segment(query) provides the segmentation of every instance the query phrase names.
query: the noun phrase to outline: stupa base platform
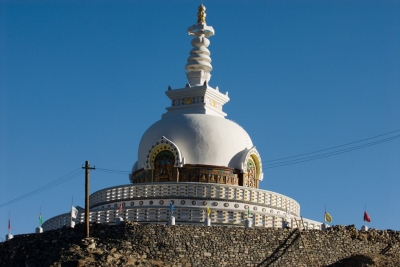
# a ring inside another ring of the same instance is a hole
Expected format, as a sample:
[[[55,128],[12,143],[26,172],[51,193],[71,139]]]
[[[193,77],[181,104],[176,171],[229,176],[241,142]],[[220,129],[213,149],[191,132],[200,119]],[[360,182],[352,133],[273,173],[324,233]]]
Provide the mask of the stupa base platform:
[[[252,227],[268,227],[273,228],[296,227],[295,219],[300,219],[300,205],[293,199],[274,192],[253,188],[204,183],[154,183],[134,185],[130,184],[108,188],[93,193],[90,197],[90,222],[105,223],[115,223],[117,218],[137,222],[141,224],[167,224],[171,215],[169,203],[173,203],[173,213],[176,225],[203,225],[207,217],[207,206],[211,209],[210,219],[213,226],[225,226],[244,227],[249,211],[251,216]],[[43,225],[44,231],[56,229],[68,224],[71,219],[69,212],[47,220]],[[321,229],[322,223],[302,218],[306,229]],[[78,209],[79,213],[76,223],[83,223],[85,218],[84,209]],[[122,205],[122,211],[119,210]]]

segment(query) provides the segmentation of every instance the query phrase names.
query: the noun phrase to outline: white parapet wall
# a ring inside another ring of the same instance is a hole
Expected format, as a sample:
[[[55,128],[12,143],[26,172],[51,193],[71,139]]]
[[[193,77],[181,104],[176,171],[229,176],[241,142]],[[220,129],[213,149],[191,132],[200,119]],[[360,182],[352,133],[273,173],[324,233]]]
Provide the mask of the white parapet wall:
[[[115,223],[116,219],[120,217],[124,219],[141,223],[151,223],[166,224],[171,216],[168,203],[173,202],[176,225],[204,225],[207,215],[206,209],[208,206],[211,210],[210,218],[213,225],[238,226],[243,227],[249,210],[251,214],[253,227],[261,227],[282,228],[282,221],[290,221],[290,225],[296,227],[294,219],[300,219],[300,205],[294,200],[283,195],[265,190],[237,186],[197,183],[150,183],[152,184],[126,185],[109,188],[98,191],[90,196],[90,222],[103,223]],[[43,225],[44,230],[56,229],[68,224],[71,215],[67,213],[47,220]],[[306,229],[321,229],[321,222],[304,219]],[[80,210],[77,222],[84,223],[84,210]],[[118,210],[122,204],[122,213]],[[286,214],[288,210],[290,214]]]
[[[284,212],[287,210],[294,216],[300,216],[300,205],[294,200],[286,196],[270,191],[253,188],[238,186],[232,186],[219,184],[199,183],[154,183],[134,185],[130,184],[123,186],[112,187],[97,191],[90,196],[90,208],[96,207],[109,208],[123,201],[126,205],[130,204],[131,200],[158,198],[156,199],[176,199],[180,198],[185,199],[210,199],[224,201],[231,201],[244,202],[253,205],[261,205],[266,208],[275,208]],[[164,204],[169,206],[169,203]]]

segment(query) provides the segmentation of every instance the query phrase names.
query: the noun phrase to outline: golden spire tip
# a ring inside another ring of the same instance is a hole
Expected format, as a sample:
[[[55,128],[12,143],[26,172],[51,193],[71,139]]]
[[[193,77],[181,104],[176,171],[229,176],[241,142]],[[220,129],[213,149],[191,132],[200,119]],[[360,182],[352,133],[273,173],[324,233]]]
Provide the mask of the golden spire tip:
[[[197,15],[198,19],[197,23],[201,23],[204,24],[207,22],[205,21],[206,13],[205,14],[206,7],[202,4],[198,7],[198,11]]]

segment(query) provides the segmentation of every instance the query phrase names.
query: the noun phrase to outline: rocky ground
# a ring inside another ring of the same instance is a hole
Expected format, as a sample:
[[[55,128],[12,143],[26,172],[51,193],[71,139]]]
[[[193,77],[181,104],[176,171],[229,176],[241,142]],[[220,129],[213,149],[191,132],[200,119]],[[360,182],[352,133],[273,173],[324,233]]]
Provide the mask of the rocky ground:
[[[76,229],[67,228],[63,228],[59,230],[46,232],[40,235],[36,235],[18,236],[11,240],[6,242],[0,243],[0,266],[9,267],[15,266],[32,267],[46,266],[57,267],[67,267],[102,266],[106,267],[119,266],[166,266],[163,262],[147,259],[146,253],[137,252],[133,251],[132,242],[124,240],[123,236],[117,230],[115,233],[109,232],[109,225],[93,224],[91,227],[91,234],[98,236],[104,234],[105,238],[91,237],[85,239],[83,225],[77,225]],[[116,238],[109,238],[110,235]]]
[[[0,266],[9,267],[17,266],[30,267],[48,266],[55,267],[87,267],[136,266],[168,266],[172,267],[201,266],[287,266],[284,260],[280,261],[279,257],[295,258],[301,262],[307,262],[301,247],[293,245],[280,248],[281,252],[273,251],[278,257],[272,261],[261,261],[254,256],[249,258],[254,260],[242,262],[231,262],[215,259],[215,257],[223,257],[225,252],[204,253],[201,257],[194,259],[189,252],[193,244],[186,240],[183,247],[172,240],[182,234],[189,232],[194,232],[196,228],[181,226],[174,228],[168,228],[168,226],[143,226],[130,222],[126,222],[121,225],[115,226],[96,224],[91,225],[91,238],[85,238],[83,225],[78,225],[75,229],[65,228],[40,234],[20,235],[9,241],[0,243]],[[400,266],[400,255],[392,246],[398,247],[397,239],[400,233],[390,233],[377,231],[373,233],[359,232],[351,227],[334,229],[325,236],[341,236],[343,231],[350,237],[346,239],[340,238],[346,242],[352,242],[351,240],[365,239],[365,242],[388,242],[383,245],[384,249],[377,253],[354,254],[346,258],[340,259],[326,266],[333,267],[341,266],[346,267],[387,266]],[[290,236],[287,231],[270,229],[268,233],[275,234],[273,231]],[[220,228],[222,232],[233,231],[247,231],[249,230],[232,230],[235,228]],[[298,266],[322,266],[315,263],[305,263]],[[233,241],[240,248],[244,243]],[[300,241],[294,240],[292,244],[296,242],[300,245]],[[281,239],[277,244],[285,243]],[[156,243],[154,236],[159,236]],[[204,257],[209,257],[206,262]],[[317,236],[322,235],[315,232]],[[210,258],[214,258],[213,263]],[[170,241],[172,245],[168,246]],[[217,245],[221,248],[221,244]]]

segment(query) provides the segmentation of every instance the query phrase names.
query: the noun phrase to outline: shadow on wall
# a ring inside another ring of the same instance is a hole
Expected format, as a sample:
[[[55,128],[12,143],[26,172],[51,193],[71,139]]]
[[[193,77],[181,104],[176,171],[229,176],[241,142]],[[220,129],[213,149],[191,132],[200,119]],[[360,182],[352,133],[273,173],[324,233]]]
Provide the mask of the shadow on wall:
[[[263,261],[259,264],[258,263],[257,267],[265,266],[269,266],[283,256],[292,245],[296,242],[300,235],[298,231],[296,230],[292,230],[290,234],[285,239],[280,246],[277,247],[270,256],[269,256]]]

